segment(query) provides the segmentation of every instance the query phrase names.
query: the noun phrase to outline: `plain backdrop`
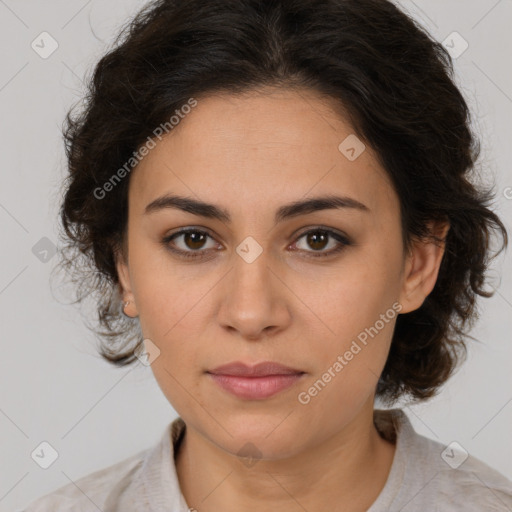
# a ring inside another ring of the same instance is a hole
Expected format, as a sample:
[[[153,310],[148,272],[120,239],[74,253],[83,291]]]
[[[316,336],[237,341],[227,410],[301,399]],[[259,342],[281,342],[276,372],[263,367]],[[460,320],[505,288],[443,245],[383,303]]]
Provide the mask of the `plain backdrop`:
[[[82,96],[82,79],[108,47],[121,24],[146,3],[138,0],[0,0],[1,67],[0,76],[1,141],[0,184],[0,327],[1,331],[0,384],[0,511],[22,510],[30,501],[91,472],[121,460],[158,442],[164,428],[176,415],[155,382],[150,368],[140,365],[131,369],[117,369],[103,361],[96,353],[94,336],[85,326],[77,308],[58,302],[49,286],[50,271],[58,263],[51,250],[57,242],[57,220],[59,188],[66,169],[60,129],[66,111]],[[405,409],[417,431],[446,445],[456,440],[468,451],[512,479],[512,319],[512,256],[510,250],[493,265],[494,298],[480,300],[481,317],[472,334],[483,343],[470,343],[469,360],[437,397],[426,404]],[[511,0],[402,0],[399,5],[421,22],[439,41],[448,41],[460,53],[456,60],[457,81],[474,113],[475,125],[483,141],[482,159],[488,182],[497,184],[496,209],[512,233],[512,128],[512,69],[510,65],[512,6]],[[47,469],[42,469],[30,455],[46,440],[58,452],[58,459]],[[59,47],[47,58],[41,57],[42,48],[31,44],[45,36],[47,52],[54,43]]]

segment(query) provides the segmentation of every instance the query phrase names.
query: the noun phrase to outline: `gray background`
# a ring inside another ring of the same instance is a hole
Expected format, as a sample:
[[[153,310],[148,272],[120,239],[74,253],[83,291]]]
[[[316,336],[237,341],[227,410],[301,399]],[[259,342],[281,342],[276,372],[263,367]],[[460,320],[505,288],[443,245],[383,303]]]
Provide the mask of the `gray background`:
[[[51,244],[57,242],[57,220],[59,189],[65,166],[63,147],[59,129],[67,109],[80,98],[84,73],[89,72],[113,38],[117,27],[146,2],[131,0],[18,0],[0,0],[0,24],[2,65],[0,75],[1,142],[0,230],[2,262],[0,270],[1,359],[0,365],[0,511],[19,510],[39,496],[153,445],[160,437],[166,424],[177,416],[155,383],[150,369],[141,365],[129,370],[111,367],[96,354],[94,337],[84,325],[79,310],[58,301],[50,289],[49,276],[57,258],[51,258]],[[456,441],[472,454],[512,478],[512,374],[510,366],[512,351],[512,257],[510,251],[493,264],[495,297],[481,301],[481,319],[472,334],[484,343],[471,345],[467,364],[446,386],[441,395],[425,405],[405,408],[418,432],[446,444]],[[442,42],[456,30],[470,45],[456,60],[457,80],[475,114],[475,126],[483,136],[482,160],[486,169],[486,182],[495,182],[498,192],[496,209],[511,230],[512,213],[512,131],[509,124],[512,113],[511,29],[512,0],[495,0],[406,0],[398,2]],[[58,451],[58,459],[47,469],[39,468],[30,455],[42,441],[47,441]],[[30,45],[45,30],[58,42],[58,49],[44,60]]]

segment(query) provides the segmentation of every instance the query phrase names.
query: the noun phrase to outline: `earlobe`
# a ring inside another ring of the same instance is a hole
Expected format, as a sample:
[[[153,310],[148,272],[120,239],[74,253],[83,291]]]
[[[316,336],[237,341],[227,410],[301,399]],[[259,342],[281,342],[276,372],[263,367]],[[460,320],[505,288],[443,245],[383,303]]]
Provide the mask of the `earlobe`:
[[[450,227],[448,222],[438,222],[432,221],[428,223],[430,233],[443,242],[431,239],[421,240],[414,240],[411,248],[406,258],[404,277],[401,294],[399,300],[403,307],[400,313],[405,313],[413,311],[421,307],[425,299],[432,291],[436,283],[445,249],[445,240]]]

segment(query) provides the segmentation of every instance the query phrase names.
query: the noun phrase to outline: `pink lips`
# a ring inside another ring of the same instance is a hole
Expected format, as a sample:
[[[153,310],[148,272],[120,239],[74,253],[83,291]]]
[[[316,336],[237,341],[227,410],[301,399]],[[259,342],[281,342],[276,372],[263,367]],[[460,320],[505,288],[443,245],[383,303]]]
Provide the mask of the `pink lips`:
[[[236,396],[240,398],[256,400],[268,398],[288,388],[298,381],[305,372],[276,363],[270,362],[263,362],[253,366],[249,366],[240,362],[234,362],[214,369],[207,373],[220,387]]]

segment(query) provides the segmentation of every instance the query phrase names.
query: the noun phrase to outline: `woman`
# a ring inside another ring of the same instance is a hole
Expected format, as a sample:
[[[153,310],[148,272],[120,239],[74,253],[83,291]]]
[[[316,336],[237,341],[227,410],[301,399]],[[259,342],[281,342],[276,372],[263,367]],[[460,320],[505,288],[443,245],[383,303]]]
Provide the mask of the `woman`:
[[[149,364],[161,389],[179,415],[153,447],[35,501],[26,511],[59,510],[139,511],[328,510],[342,511],[512,510],[512,483],[456,444],[445,446],[417,434],[402,409],[376,409],[376,399],[390,406],[402,398],[420,402],[433,396],[462,361],[478,295],[488,297],[483,285],[490,255],[489,237],[496,233],[507,246],[506,227],[489,208],[492,192],[476,188],[469,179],[479,152],[466,103],[453,81],[449,53],[392,3],[381,0],[159,0],[147,6],[122,33],[116,46],[97,65],[84,111],[69,116],[65,133],[70,171],[61,216],[68,245],[63,262],[81,283],[79,299],[95,293],[104,341],[101,354],[115,365]]]

